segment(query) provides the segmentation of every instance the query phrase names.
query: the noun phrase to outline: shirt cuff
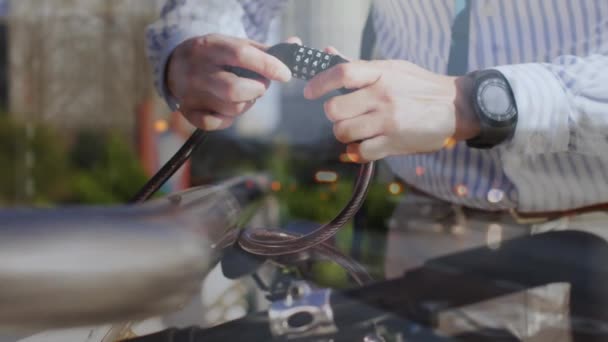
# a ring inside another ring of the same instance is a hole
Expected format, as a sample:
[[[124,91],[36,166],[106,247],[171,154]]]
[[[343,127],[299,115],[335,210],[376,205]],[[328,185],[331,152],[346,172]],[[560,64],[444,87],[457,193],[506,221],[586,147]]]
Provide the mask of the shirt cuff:
[[[520,157],[567,151],[570,140],[569,127],[570,108],[566,92],[562,84],[549,68],[549,66],[542,64],[521,64],[496,67],[507,79],[513,91],[518,111],[518,120],[514,136],[501,146],[506,155],[515,158]]]
[[[187,18],[184,18],[177,15],[169,15],[148,28],[149,49],[155,52],[155,56],[151,58],[154,65],[155,85],[159,93],[173,111],[179,111],[179,104],[176,99],[172,96],[167,86],[166,73],[169,61],[174,50],[182,43],[192,38],[203,36],[207,34],[215,33],[242,38],[248,38],[241,20],[240,19],[243,13],[240,7],[232,12],[227,14],[220,14],[213,20],[196,20],[189,22]]]

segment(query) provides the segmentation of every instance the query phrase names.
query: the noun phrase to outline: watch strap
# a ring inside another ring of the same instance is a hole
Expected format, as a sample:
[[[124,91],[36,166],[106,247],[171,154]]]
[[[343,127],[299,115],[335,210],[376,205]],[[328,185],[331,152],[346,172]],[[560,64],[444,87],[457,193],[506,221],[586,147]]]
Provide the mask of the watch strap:
[[[479,135],[466,141],[467,146],[472,148],[481,149],[490,149],[507,140],[511,138],[513,134],[513,130],[509,127],[496,127],[488,126],[484,127],[482,122],[481,131]]]

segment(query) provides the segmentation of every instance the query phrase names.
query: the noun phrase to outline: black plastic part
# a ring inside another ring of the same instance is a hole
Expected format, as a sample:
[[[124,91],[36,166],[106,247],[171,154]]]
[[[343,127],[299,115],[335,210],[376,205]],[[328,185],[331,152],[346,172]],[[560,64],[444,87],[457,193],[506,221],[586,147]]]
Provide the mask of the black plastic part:
[[[126,340],[123,342],[211,342],[242,341],[272,341],[273,337],[270,332],[268,316],[266,312],[262,312],[246,316],[246,317],[220,325],[206,329],[202,329],[197,327],[192,327],[184,329],[178,329],[174,328],[166,330],[153,334]]]
[[[291,69],[291,65],[293,64],[293,58],[297,49],[298,45],[296,44],[281,43],[273,46],[267,50],[267,53],[277,58]],[[231,66],[227,66],[225,69],[235,74],[240,77],[254,79],[265,79],[262,75],[247,69]]]
[[[236,244],[231,247],[225,249],[221,263],[222,272],[225,277],[229,279],[238,279],[245,276],[255,274],[260,267],[266,262],[266,258],[250,254],[245,251],[237,244]]]
[[[298,48],[301,46],[297,44],[284,43],[280,43],[273,46],[267,50],[267,53],[275,57],[281,61],[285,64],[291,69],[295,61],[294,59]]]
[[[299,312],[294,314],[288,318],[288,323],[290,327],[295,328],[301,328],[306,326],[310,324],[314,321],[314,318],[312,314],[308,312]]]
[[[133,203],[133,204],[145,202],[165,184],[184,164],[190,157],[195,149],[207,138],[207,133],[199,129],[197,129],[175,155],[153,176],[131,200],[129,203]]]
[[[264,79],[266,78],[257,73],[250,70],[238,67],[229,66],[225,66],[225,70],[233,73],[240,77],[245,78],[254,79]]]
[[[244,207],[248,205],[254,201],[262,198],[265,194],[263,189],[257,184],[253,181],[245,181],[230,187],[229,191],[233,197],[237,200],[240,205]]]
[[[305,80],[309,80],[318,74],[331,68],[336,65],[349,62],[347,60],[338,55],[331,55],[319,50],[313,49],[296,44],[281,43],[268,48],[267,53],[275,57],[285,64],[290,70],[295,78],[299,78]],[[309,63],[305,66],[309,68],[304,72],[298,68],[303,66],[302,61],[298,61],[298,51],[303,50],[307,53],[317,56],[321,56],[322,59],[327,58],[326,66],[322,68],[320,63],[314,67]],[[237,67],[227,66],[226,70],[234,73],[240,77],[255,79],[263,79],[264,77],[253,71]],[[353,90],[341,89],[340,93],[348,93]]]

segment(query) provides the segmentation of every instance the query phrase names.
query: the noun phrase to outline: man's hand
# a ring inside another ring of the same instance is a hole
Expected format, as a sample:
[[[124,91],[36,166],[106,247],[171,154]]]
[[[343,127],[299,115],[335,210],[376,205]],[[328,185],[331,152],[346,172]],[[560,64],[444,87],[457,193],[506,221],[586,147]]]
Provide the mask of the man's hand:
[[[476,136],[479,130],[478,123],[467,107],[468,100],[460,98],[461,79],[432,73],[406,61],[357,61],[338,65],[316,76],[305,88],[304,94],[307,99],[316,99],[332,91],[344,88],[357,90],[349,94],[333,97],[325,103],[325,113],[334,124],[334,134],[339,141],[348,145],[348,152],[358,161],[362,162],[376,160],[392,155],[432,152],[440,149],[453,139],[463,140]],[[330,48],[329,52],[337,53]]]
[[[175,97],[180,106],[180,110],[193,125],[208,130],[214,130],[223,129],[231,126],[236,117],[250,109],[258,98],[264,95],[271,80],[285,82],[291,79],[291,72],[283,63],[276,58],[264,52],[268,48],[261,44],[248,40],[214,34],[191,39],[178,46],[174,52],[168,64],[167,73],[167,85],[171,95]],[[233,73],[226,71],[227,66],[238,67],[251,70],[266,78],[257,80],[239,77]]]

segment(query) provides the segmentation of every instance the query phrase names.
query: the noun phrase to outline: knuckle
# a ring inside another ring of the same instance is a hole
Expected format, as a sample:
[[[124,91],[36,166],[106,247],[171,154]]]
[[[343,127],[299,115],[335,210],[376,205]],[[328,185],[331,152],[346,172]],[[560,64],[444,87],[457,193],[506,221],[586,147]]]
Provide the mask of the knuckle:
[[[248,46],[244,44],[235,44],[230,50],[229,58],[230,58],[232,63],[237,65],[241,65],[245,60],[247,54]]]
[[[240,92],[239,91],[238,87],[234,84],[230,84],[226,89],[225,94],[223,101],[224,100],[232,102],[238,101]]]
[[[272,60],[268,60],[264,65],[263,67],[265,75],[270,78],[274,79],[274,78],[278,77],[279,73],[279,70],[275,63],[274,64]]]
[[[348,73],[348,64],[340,64],[336,66],[335,65],[334,69],[338,77],[345,77]]]
[[[394,132],[398,131],[399,127],[398,119],[394,117],[396,116],[387,116],[382,118],[382,126],[381,128],[383,133],[387,135],[393,134]]]
[[[216,40],[217,36],[213,34],[210,34],[202,36],[193,39],[192,44],[192,54],[190,55],[195,55],[199,53],[204,53],[208,51],[212,46],[212,42]]]
[[[338,66],[337,67],[337,75],[340,79],[344,80],[345,83],[350,83],[353,79],[353,70],[352,65],[348,64],[342,64]]]
[[[390,127],[388,117],[385,115],[378,115],[374,121],[375,123],[375,128],[373,128],[377,131],[375,133],[379,134],[386,133],[387,131]]]
[[[337,103],[336,103],[335,99],[331,99],[327,101],[326,101],[324,105],[324,108],[326,115],[330,121],[334,122],[339,120],[338,113],[339,112]]]
[[[379,99],[381,104],[383,104],[388,110],[392,112],[392,111],[396,106],[397,105],[395,96],[392,93],[387,87],[384,83],[380,82],[376,84],[377,95]]]
[[[360,145],[359,150],[359,154],[361,158],[365,161],[375,160],[377,159],[372,150],[369,148],[368,143],[364,142]]]
[[[225,100],[231,100],[231,98],[234,97],[235,92],[236,94],[234,83],[228,80],[221,78],[220,77],[216,83],[216,95],[222,99]]]
[[[232,117],[237,116],[243,113],[245,109],[245,104],[239,103],[237,104],[230,104],[226,106],[225,110],[222,114]]]

